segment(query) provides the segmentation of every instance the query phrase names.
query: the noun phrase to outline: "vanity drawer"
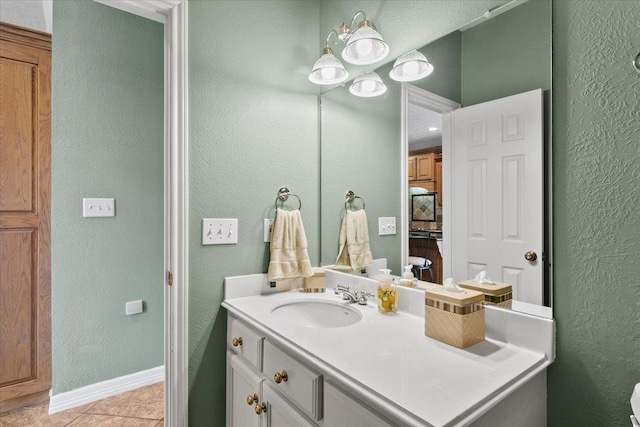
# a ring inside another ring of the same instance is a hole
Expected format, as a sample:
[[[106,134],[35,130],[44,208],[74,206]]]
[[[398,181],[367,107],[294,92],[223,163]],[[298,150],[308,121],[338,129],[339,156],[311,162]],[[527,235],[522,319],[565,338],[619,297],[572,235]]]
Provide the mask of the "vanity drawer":
[[[316,421],[322,419],[322,375],[312,370],[303,364],[294,359],[265,339],[264,346],[263,373],[274,387],[293,402],[307,415]]]
[[[251,365],[260,371],[262,367],[262,349],[264,338],[252,330],[243,322],[233,317],[228,317],[228,323],[227,338],[228,344],[232,351],[241,356]]]

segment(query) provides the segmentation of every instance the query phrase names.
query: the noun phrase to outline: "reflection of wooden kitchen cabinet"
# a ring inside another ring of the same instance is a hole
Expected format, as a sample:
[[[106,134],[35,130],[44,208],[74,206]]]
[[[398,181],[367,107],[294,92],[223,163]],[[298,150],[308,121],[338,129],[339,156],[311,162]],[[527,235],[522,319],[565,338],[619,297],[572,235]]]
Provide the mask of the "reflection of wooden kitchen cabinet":
[[[435,158],[435,171],[434,175],[435,175],[436,186],[435,190],[437,194],[436,198],[437,200],[437,206],[442,207],[442,195],[443,197],[442,188],[442,160],[441,156]]]
[[[424,154],[420,154],[411,156],[408,157],[408,178],[409,182],[418,181],[433,181],[435,178],[435,153],[428,153]]]
[[[408,178],[409,182],[415,181],[416,179],[417,174],[416,165],[416,156],[410,156],[408,159]]]
[[[427,180],[434,180],[435,158],[435,153],[429,153],[416,156],[416,180],[422,181]]]

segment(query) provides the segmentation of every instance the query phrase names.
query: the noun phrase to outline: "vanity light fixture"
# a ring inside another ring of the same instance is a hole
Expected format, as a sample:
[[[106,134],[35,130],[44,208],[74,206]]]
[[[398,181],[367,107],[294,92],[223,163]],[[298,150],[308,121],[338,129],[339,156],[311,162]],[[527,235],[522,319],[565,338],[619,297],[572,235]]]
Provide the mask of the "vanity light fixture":
[[[338,36],[337,31],[332,30],[327,37],[326,46],[323,50],[323,54],[316,62],[313,67],[312,71],[309,76],[309,80],[313,83],[320,85],[329,85],[342,83],[348,79],[349,75],[340,60],[334,56],[330,47],[329,46],[329,40],[332,34]]]
[[[432,73],[434,69],[433,65],[429,63],[426,57],[416,49],[401,56],[396,60],[392,69],[389,73],[390,78],[396,81],[403,82],[409,82],[421,79],[426,77]]]
[[[360,11],[353,16],[350,26],[347,26],[343,23],[338,30],[338,38],[347,43],[342,53],[343,59],[351,64],[360,65],[366,65],[378,62],[385,58],[389,52],[389,47],[384,41],[372,22],[367,20],[364,12]],[[352,29],[359,15],[362,15],[362,20],[358,22],[357,27],[354,32]]]
[[[382,95],[386,92],[387,88],[379,75],[373,71],[355,78],[349,89],[350,93],[356,96],[363,97],[374,97]]]

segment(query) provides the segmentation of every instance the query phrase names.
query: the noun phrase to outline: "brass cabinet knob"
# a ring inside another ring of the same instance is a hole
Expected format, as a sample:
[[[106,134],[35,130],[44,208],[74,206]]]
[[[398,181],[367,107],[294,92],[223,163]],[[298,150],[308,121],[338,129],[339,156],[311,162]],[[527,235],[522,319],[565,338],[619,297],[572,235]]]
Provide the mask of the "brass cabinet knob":
[[[529,251],[525,253],[524,258],[528,261],[535,261],[537,258],[537,254],[533,251]]]
[[[286,370],[284,370],[280,373],[276,373],[274,376],[274,381],[279,384],[283,381],[287,382],[288,380],[288,374]]]
[[[237,337],[239,338],[233,338],[232,341],[232,345],[235,347],[244,345],[243,344],[243,342],[242,337]]]
[[[253,403],[258,401],[259,399],[258,395],[255,392],[253,395],[249,395],[247,398],[247,403],[248,405],[252,405]]]
[[[256,404],[255,409],[255,413],[258,415],[262,414],[262,412],[267,412],[267,408],[265,403],[261,403],[263,404]]]

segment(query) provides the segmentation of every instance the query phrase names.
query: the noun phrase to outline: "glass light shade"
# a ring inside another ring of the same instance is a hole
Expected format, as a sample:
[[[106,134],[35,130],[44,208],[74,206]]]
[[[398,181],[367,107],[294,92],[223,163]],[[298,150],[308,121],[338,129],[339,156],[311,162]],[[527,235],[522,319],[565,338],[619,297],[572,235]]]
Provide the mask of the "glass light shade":
[[[361,65],[373,64],[385,58],[389,52],[389,46],[383,40],[379,33],[374,29],[369,21],[362,21],[359,27],[348,40],[346,47],[342,50],[342,56],[344,60],[352,64]]]
[[[355,78],[349,89],[350,93],[356,96],[363,97],[374,97],[382,95],[386,92],[387,88],[378,74],[374,72],[371,72]]]
[[[390,78],[396,81],[407,82],[418,80],[428,76],[432,73],[434,69],[433,65],[429,63],[426,57],[418,51],[415,50],[401,56],[396,60],[392,69],[389,73]]]
[[[316,62],[313,67],[312,71],[309,76],[309,80],[313,83],[320,85],[329,85],[342,83],[348,79],[349,75],[342,64],[332,53],[331,48],[325,48],[321,57]]]

